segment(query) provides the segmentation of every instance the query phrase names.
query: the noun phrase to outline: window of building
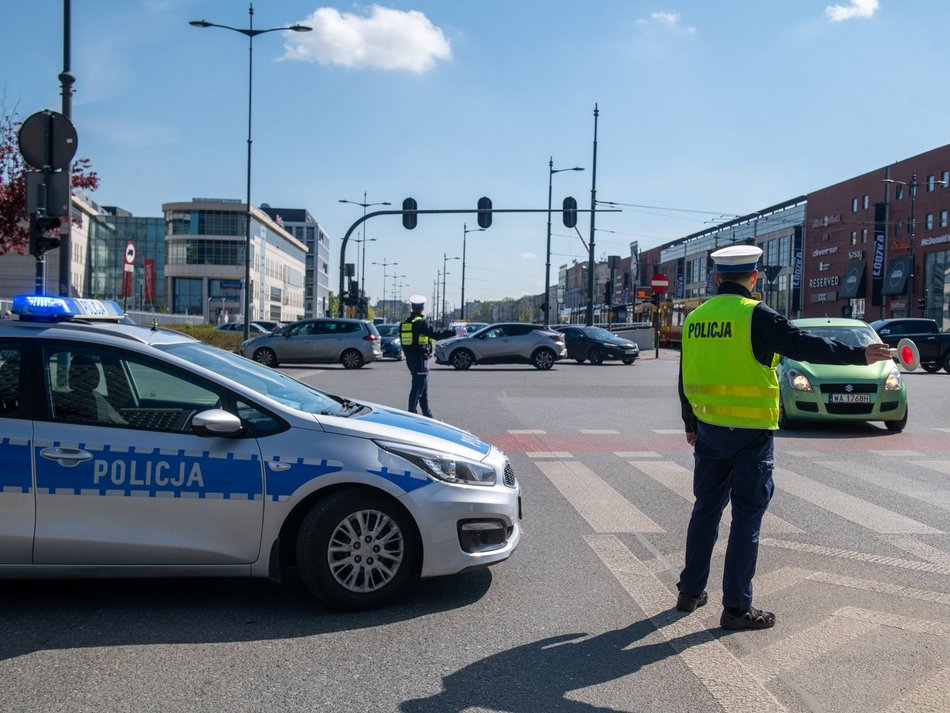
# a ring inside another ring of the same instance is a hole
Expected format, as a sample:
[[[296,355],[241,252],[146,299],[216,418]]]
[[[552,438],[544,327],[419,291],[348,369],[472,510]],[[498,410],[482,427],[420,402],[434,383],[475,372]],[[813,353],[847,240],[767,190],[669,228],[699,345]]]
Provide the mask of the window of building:
[[[858,209],[858,200],[855,196],[855,198],[852,198],[851,205],[851,211],[852,213],[856,213]]]
[[[929,175],[926,182],[927,188],[927,192],[932,192],[935,188],[935,175]]]
[[[940,213],[940,228],[944,228],[948,227],[948,211],[943,209]]]
[[[175,278],[173,282],[173,288],[172,302],[173,312],[180,314],[204,314],[203,293],[203,278]]]
[[[928,212],[925,217],[925,226],[927,230],[932,230],[934,226],[934,214]]]
[[[862,205],[863,209],[868,209],[869,205],[869,198],[867,194],[865,194],[862,199]]]
[[[850,245],[855,245],[857,242],[857,236],[856,231],[851,231],[850,234]]]
[[[943,187],[946,188],[950,185],[950,170],[946,170],[942,172],[941,179]]]
[[[895,200],[902,200],[904,196],[904,186],[901,184],[895,184]]]
[[[869,229],[865,228],[861,230],[861,242],[865,244],[867,243],[868,239],[868,230]]]

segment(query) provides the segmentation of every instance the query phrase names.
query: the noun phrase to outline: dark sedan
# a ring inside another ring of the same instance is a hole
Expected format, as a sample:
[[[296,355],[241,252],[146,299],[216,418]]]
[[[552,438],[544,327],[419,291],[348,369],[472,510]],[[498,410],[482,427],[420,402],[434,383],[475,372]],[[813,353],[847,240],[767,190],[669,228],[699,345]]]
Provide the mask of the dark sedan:
[[[637,344],[600,327],[590,326],[564,326],[555,328],[564,334],[567,351],[567,357],[575,359],[579,364],[589,360],[591,364],[600,364],[606,360],[619,360],[628,365],[633,364],[639,356],[639,348]]]

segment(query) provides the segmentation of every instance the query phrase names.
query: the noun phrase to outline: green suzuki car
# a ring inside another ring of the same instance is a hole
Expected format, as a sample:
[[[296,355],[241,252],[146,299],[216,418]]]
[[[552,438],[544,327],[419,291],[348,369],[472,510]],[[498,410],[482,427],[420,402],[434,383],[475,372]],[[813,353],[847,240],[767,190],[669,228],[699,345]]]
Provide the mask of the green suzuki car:
[[[883,361],[868,365],[831,365],[800,362],[783,356],[777,368],[780,391],[780,428],[792,428],[804,421],[884,421],[886,428],[892,431],[902,431],[907,423],[908,411],[906,386],[895,361]],[[817,336],[834,339],[853,346],[863,346],[881,341],[876,333],[863,321],[843,318],[807,318],[792,321],[795,326]]]

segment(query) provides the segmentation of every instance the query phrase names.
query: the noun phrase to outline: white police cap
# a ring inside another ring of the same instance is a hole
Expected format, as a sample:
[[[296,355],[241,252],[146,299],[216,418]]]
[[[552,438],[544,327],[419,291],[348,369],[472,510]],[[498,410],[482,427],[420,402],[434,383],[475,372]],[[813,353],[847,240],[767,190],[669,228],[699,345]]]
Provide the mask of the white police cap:
[[[715,263],[718,272],[750,272],[756,269],[757,262],[763,253],[762,249],[753,245],[734,245],[717,250],[710,255]]]
[[[418,294],[414,294],[409,296],[409,303],[412,305],[425,305],[426,301],[426,297],[422,295]]]

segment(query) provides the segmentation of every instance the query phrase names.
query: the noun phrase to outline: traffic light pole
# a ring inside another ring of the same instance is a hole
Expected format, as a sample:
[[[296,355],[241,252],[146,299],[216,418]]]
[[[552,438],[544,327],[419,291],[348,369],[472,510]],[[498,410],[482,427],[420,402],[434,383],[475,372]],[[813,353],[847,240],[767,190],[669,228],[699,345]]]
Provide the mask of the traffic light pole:
[[[485,210],[476,208],[468,209],[436,209],[414,210],[387,210],[375,211],[359,218],[348,229],[341,243],[339,267],[339,284],[338,317],[344,317],[344,300],[346,249],[349,239],[356,229],[366,221],[376,216],[397,215],[412,217],[424,214],[484,214]],[[548,208],[536,209],[498,209],[492,208],[491,213],[548,213]],[[621,212],[620,209],[596,209],[600,212]],[[589,212],[578,208],[577,213]]]

